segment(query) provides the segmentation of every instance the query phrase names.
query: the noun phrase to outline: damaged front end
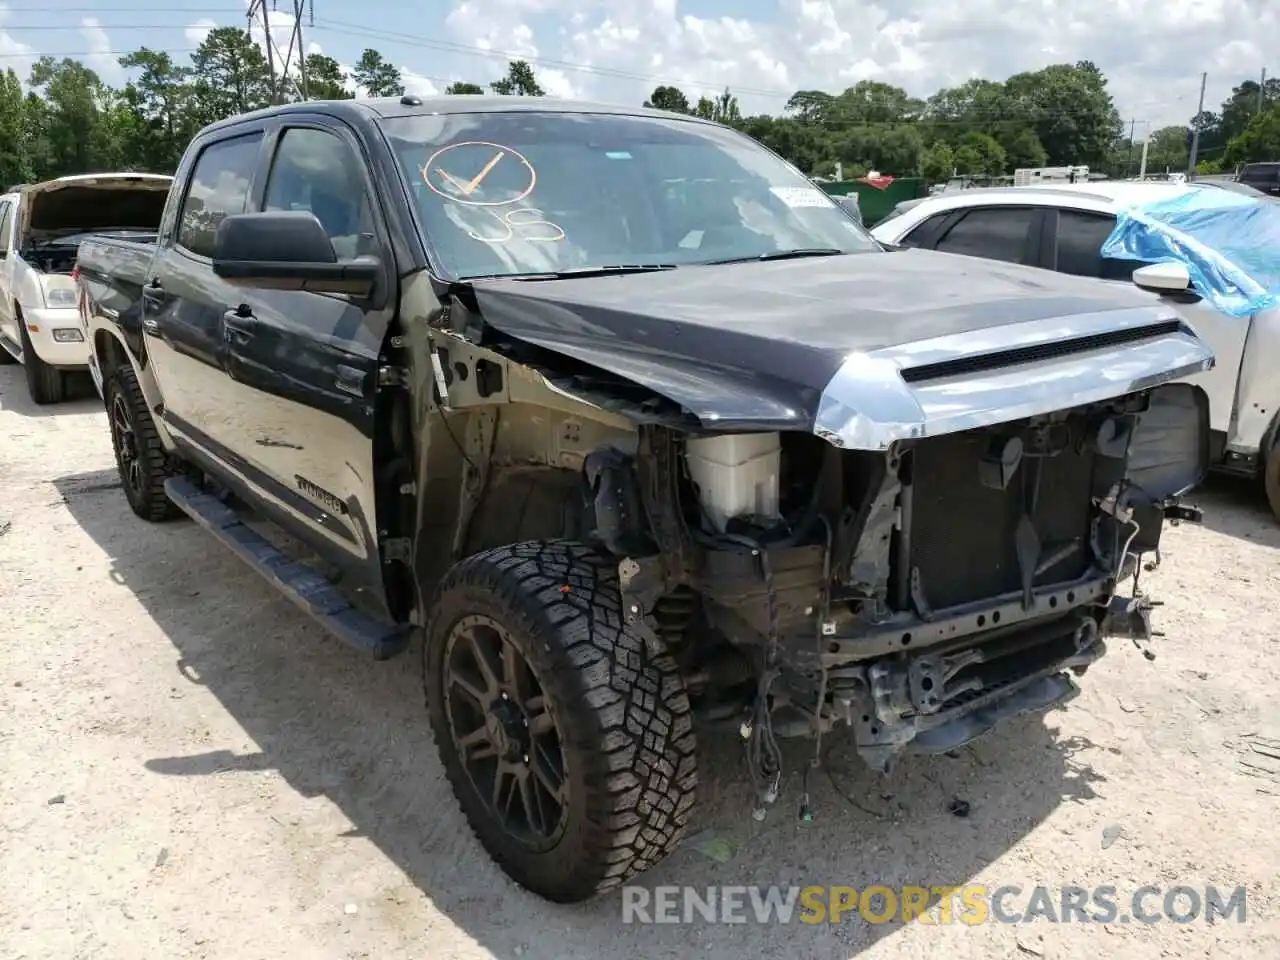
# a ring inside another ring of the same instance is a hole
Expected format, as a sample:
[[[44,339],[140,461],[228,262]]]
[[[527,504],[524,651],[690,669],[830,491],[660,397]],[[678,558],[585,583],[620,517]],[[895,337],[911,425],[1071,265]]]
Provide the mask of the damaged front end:
[[[598,537],[619,556],[625,616],[685,662],[688,681],[705,717],[737,725],[747,743],[762,805],[775,798],[782,767],[775,736],[817,736],[844,725],[866,763],[884,772],[900,754],[952,751],[1014,714],[1060,705],[1078,693],[1073,680],[1106,652],[1105,638],[1123,636],[1148,651],[1153,603],[1137,590],[1141,555],[1158,550],[1164,520],[1197,520],[1198,510],[1178,505],[1178,497],[1200,481],[1208,465],[1207,399],[1194,385],[1168,384],[1113,399],[934,437],[895,440],[884,450],[846,450],[812,436],[789,433],[707,451],[708,440],[658,427],[644,428],[635,458],[600,453],[587,461]],[[721,646],[690,638],[723,637]]]
[[[842,727],[868,765],[885,772],[903,754],[952,751],[1011,715],[1064,703],[1078,692],[1074,683],[1118,636],[1149,652],[1152,602],[1138,591],[1142,555],[1158,551],[1164,522],[1199,519],[1179,498],[1204,478],[1209,458],[1208,403],[1199,387],[1171,381],[1213,365],[1209,347],[1167,311],[1142,308],[1076,313],[851,353],[824,389],[779,390],[766,378],[723,365],[717,378],[670,351],[657,358],[598,335],[598,325],[570,322],[568,308],[519,301],[525,318],[538,306],[550,317],[537,329],[517,327],[515,308],[490,294],[488,316],[504,328],[473,349],[464,339],[479,311],[460,303],[449,316],[452,361],[475,349],[536,379],[568,407],[503,413],[505,419],[558,438],[554,461],[564,463],[563,437],[578,445],[586,511],[581,535],[617,560],[623,615],[656,654],[673,656],[699,719],[741,731],[761,810],[777,797],[783,770],[777,739],[795,735],[822,739]],[[590,444],[576,417],[612,417],[633,427]],[[486,464],[496,455],[468,447],[468,458]],[[507,444],[527,435],[509,427]]]

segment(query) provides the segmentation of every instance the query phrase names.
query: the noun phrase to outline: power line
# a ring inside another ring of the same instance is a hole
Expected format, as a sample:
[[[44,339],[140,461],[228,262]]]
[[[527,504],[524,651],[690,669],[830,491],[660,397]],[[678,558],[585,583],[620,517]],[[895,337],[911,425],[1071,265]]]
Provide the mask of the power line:
[[[653,75],[553,58],[532,56],[515,51],[503,51],[397,31],[381,30],[339,20],[315,20],[313,10],[310,21],[319,30],[360,39],[372,39],[506,61],[524,60],[532,65],[563,69],[590,75],[677,86],[691,86],[709,89],[723,85],[692,78],[677,80]],[[1076,110],[1040,111],[1037,115],[1011,119],[1004,109],[969,115],[972,119],[956,121],[933,120],[934,123],[969,123],[986,116],[992,124],[1025,123],[1062,118],[1076,118],[1079,114]],[[730,88],[732,93],[788,100],[795,92],[736,85]],[[866,121],[847,116],[829,116],[825,122],[843,122],[881,125],[901,121]],[[299,31],[303,0],[294,0],[294,34],[291,40],[300,40]],[[76,25],[41,25],[23,29],[46,30],[80,30]],[[266,0],[250,0],[250,19],[258,12],[266,13]],[[109,25],[113,29],[153,29],[155,24]],[[1152,100],[1129,107],[1169,106],[1169,102]],[[222,7],[205,11],[227,13]],[[102,12],[113,8],[86,8]],[[1175,98],[1175,102],[1184,99],[1184,95]],[[1150,121],[1138,121],[1149,126]],[[115,8],[122,10],[143,8]]]

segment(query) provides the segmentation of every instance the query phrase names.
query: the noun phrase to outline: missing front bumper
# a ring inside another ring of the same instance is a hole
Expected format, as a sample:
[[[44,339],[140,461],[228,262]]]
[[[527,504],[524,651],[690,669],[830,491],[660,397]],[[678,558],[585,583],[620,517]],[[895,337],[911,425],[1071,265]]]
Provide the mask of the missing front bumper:
[[[1083,673],[1107,651],[1092,617],[1069,617],[982,644],[924,653],[912,658],[884,659],[859,670],[839,672],[834,678],[836,711],[852,730],[858,753],[871,768],[887,772],[898,755],[938,753],[953,750],[987,733],[1000,722],[1023,713],[1046,710],[1065,704],[1079,692],[1066,672]]]

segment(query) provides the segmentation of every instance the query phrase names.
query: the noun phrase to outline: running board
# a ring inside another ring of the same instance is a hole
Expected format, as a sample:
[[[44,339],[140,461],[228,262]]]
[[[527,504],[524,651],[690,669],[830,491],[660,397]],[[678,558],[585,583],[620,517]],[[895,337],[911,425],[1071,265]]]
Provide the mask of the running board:
[[[172,477],[165,481],[166,495],[182,510],[262,575],[286,596],[339,639],[371,654],[377,660],[385,660],[403,651],[408,644],[409,634],[406,628],[376,618],[358,609],[327,579],[302,562],[292,559],[244,523],[236,511],[183,477]]]

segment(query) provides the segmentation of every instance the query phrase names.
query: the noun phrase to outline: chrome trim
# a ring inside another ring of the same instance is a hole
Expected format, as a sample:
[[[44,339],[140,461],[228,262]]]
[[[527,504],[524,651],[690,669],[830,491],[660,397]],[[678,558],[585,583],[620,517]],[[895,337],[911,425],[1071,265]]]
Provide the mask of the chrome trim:
[[[993,352],[1058,342],[1179,319],[1176,313],[1162,307],[1141,307],[996,326],[976,333],[947,336],[850,355],[822,392],[813,431],[841,449],[884,450],[896,441],[955,433],[1119,397],[1214,367],[1212,348],[1184,324],[1183,331],[1137,342],[1089,350],[1061,357],[908,385],[900,371],[944,360],[962,360]]]

